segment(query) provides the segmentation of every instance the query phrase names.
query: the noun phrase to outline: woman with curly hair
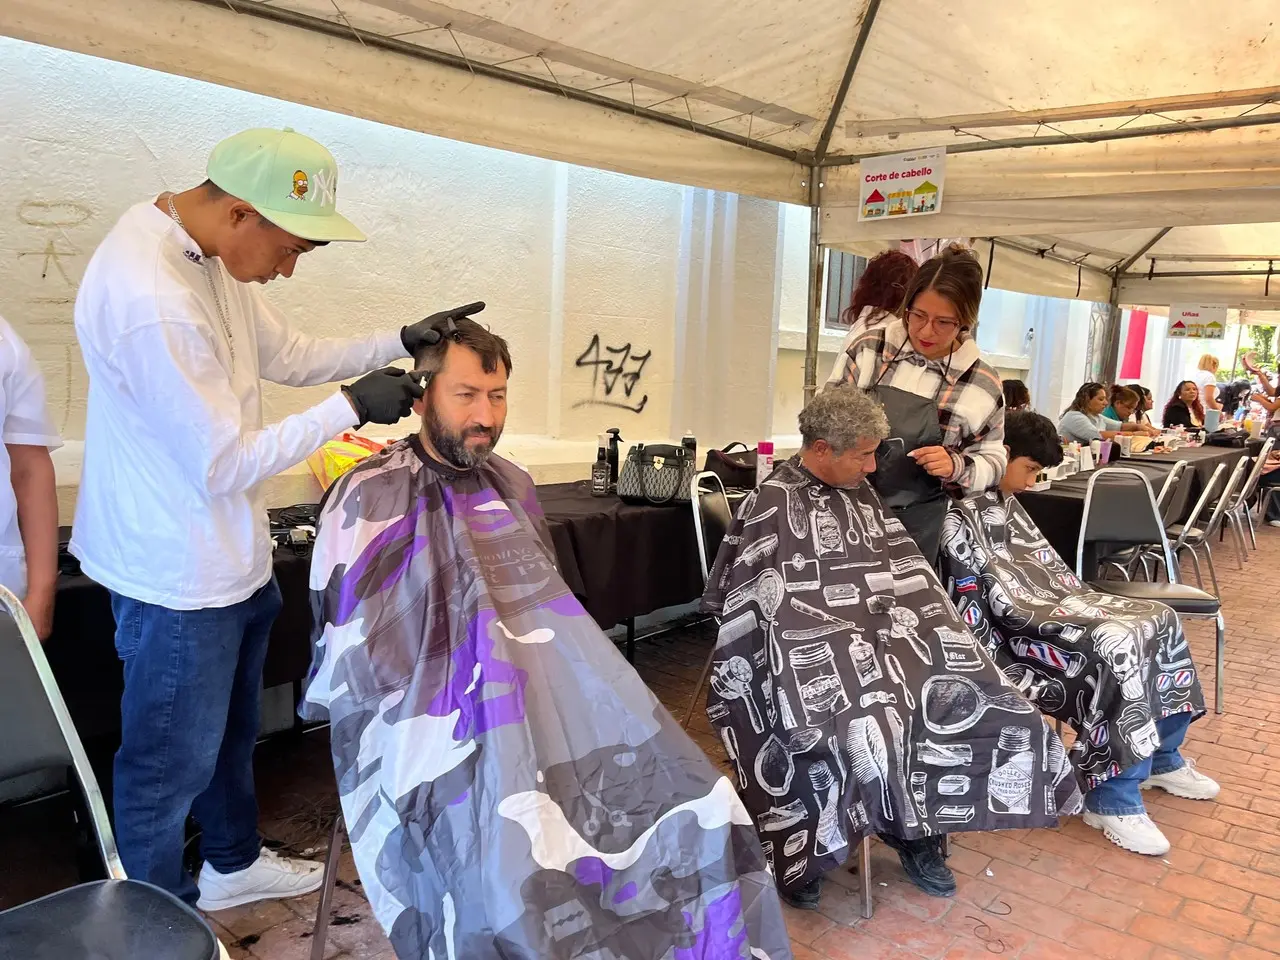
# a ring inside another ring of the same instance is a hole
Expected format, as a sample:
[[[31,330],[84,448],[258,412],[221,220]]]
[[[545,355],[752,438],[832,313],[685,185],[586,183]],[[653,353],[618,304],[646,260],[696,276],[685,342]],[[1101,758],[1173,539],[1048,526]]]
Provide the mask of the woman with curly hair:
[[[855,287],[850,305],[843,313],[841,319],[850,328],[828,379],[827,387],[844,381],[849,362],[848,349],[855,339],[867,330],[884,324],[894,318],[901,306],[908,285],[914,277],[918,268],[913,257],[898,251],[886,251],[870,259]]]

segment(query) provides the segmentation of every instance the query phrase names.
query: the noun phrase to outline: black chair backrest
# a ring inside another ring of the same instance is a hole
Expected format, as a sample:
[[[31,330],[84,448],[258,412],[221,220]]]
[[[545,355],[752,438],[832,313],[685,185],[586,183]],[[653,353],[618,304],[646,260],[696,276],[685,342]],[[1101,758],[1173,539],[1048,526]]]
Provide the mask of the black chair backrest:
[[[1147,477],[1136,469],[1124,467],[1104,467],[1091,474],[1087,487],[1077,548],[1076,566],[1079,575],[1086,579],[1092,579],[1092,571],[1085,569],[1086,549],[1101,544],[1130,546],[1135,545],[1160,544],[1166,551],[1168,546],[1164,526],[1155,504],[1155,499]]]
[[[1162,520],[1167,525],[1185,520],[1192,506],[1192,494],[1198,476],[1194,469],[1187,468],[1182,470],[1174,488],[1169,494],[1161,508]]]
[[[41,646],[25,610],[11,592],[0,585],[0,781],[46,769],[71,767],[78,778],[108,877],[125,880],[101,791]]]
[[[708,579],[723,541],[732,523],[733,516],[723,484],[718,475],[712,472],[705,472],[694,477],[691,497],[704,582]]]
[[[72,758],[36,666],[26,646],[20,630],[13,618],[0,608],[0,781],[39,771],[72,766]]]

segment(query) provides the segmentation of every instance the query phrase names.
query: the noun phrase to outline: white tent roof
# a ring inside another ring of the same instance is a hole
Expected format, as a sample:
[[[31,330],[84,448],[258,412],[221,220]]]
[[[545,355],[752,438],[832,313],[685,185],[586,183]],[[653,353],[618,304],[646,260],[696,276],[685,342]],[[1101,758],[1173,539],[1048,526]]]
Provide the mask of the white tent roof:
[[[85,0],[3,0],[0,33],[466,141],[633,174],[805,204],[810,164],[838,164],[825,172],[823,241],[849,247],[882,245],[899,234],[1009,238],[994,256],[994,284],[1092,298],[1112,281],[1101,274],[1142,252],[1157,257],[1154,280],[1123,279],[1122,298],[1155,304],[1186,295],[1260,308],[1270,301],[1260,277],[1170,278],[1162,253],[1279,256],[1280,212],[1280,58],[1276,0],[1237,0],[1215,13],[1201,0],[1077,0],[1069,5],[1020,0],[599,0]],[[942,213],[906,224],[857,222],[857,156],[944,144],[950,151]],[[1148,261],[1140,255],[1129,271],[1146,277]],[[1164,227],[1175,228],[1149,250],[1142,249]]]

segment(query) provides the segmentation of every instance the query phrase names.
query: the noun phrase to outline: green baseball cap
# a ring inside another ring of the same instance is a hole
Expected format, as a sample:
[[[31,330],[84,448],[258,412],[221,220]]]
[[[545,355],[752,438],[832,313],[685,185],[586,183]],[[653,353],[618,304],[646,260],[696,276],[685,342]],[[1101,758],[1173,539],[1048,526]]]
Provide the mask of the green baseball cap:
[[[207,163],[207,178],[229,194],[250,204],[267,220],[297,237],[314,242],[365,241],[367,236],[336,210],[337,165],[331,153],[320,143],[291,129],[255,128],[234,135],[216,144]]]

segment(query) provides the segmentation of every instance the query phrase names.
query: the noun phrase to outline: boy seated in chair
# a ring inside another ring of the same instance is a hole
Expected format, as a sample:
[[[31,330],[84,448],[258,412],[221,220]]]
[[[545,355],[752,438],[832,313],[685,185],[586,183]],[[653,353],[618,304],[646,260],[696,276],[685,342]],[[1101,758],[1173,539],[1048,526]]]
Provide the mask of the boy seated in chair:
[[[1032,411],[1007,415],[1005,435],[1009,463],[999,489],[953,503],[945,520],[939,563],[953,602],[1006,674],[1045,713],[1071,726],[1078,736],[1070,754],[1086,788],[1084,821],[1122,848],[1147,855],[1164,856],[1171,844],[1147,814],[1140,791],[1156,786],[1178,797],[1208,801],[1217,796],[1220,787],[1181,756],[1179,748],[1191,723],[1206,712],[1197,672],[1176,613],[1161,603],[1109,596],[1083,585],[1051,547],[1014,496],[1033,485],[1038,474],[1063,459],[1056,428],[1050,420]]]

